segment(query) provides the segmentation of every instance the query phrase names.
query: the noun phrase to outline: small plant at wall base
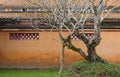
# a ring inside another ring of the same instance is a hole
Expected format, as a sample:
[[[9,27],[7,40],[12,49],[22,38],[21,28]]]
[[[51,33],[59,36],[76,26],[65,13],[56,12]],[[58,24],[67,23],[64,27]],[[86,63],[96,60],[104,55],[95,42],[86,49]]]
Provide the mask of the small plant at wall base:
[[[59,72],[60,74],[64,65],[64,52],[66,47],[78,53],[85,59],[89,62],[100,62],[105,63],[107,62],[96,53],[96,47],[100,44],[101,40],[101,35],[100,30],[101,25],[100,25],[104,18],[109,14],[110,14],[110,11],[119,6],[116,6],[110,7],[113,2],[111,1],[113,0],[41,0],[40,3],[42,4],[37,3],[33,3],[34,4],[39,7],[41,7],[40,6],[44,8],[48,14],[48,20],[49,20],[48,24],[53,27],[52,28],[51,31],[55,28],[58,30],[60,38],[62,45],[62,61],[61,68]],[[86,46],[87,50],[87,54],[80,48],[76,48],[78,47],[74,45],[72,40],[71,38],[73,34],[79,39],[83,41]],[[89,20],[93,21],[93,30],[92,28],[93,37],[91,39],[87,38],[85,34],[86,34],[85,25]],[[65,30],[68,32],[65,36],[64,31]],[[33,1],[29,0],[31,3]],[[36,21],[39,23],[40,23],[40,21]]]

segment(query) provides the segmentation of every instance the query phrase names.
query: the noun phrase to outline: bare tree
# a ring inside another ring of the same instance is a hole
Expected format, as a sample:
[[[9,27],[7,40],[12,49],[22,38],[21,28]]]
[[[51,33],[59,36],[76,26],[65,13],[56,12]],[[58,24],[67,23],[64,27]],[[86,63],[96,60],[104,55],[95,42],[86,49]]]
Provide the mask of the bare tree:
[[[60,38],[62,45],[62,62],[60,72],[61,73],[64,63],[64,53],[65,47],[66,47],[78,53],[85,59],[90,62],[107,62],[99,56],[98,56],[96,52],[96,48],[100,43],[101,39],[101,35],[100,30],[101,25],[100,25],[104,18],[109,14],[111,10],[119,6],[115,6],[110,8],[109,6],[111,6],[112,2],[112,0],[38,0],[47,11],[46,11],[49,15],[49,25],[52,26],[52,29],[55,28],[58,30]],[[87,54],[85,54],[85,53],[81,48],[77,48],[73,43],[71,38],[73,34],[79,39],[83,41],[85,43],[87,50]],[[87,38],[85,34],[86,33],[85,28],[85,24],[88,20],[92,20],[94,24],[93,25],[93,38],[91,39]],[[63,29],[64,31],[64,29],[68,31],[68,35],[64,35]],[[38,2],[34,5],[40,6]]]

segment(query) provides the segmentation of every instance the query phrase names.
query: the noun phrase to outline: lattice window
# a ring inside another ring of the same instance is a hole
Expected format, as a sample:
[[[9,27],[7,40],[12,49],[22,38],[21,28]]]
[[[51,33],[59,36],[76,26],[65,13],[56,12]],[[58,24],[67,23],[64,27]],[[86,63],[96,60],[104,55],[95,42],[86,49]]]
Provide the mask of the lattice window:
[[[85,33],[86,38],[89,38],[87,39],[92,40],[94,35],[93,33]],[[74,33],[71,37],[72,40],[80,40],[77,36],[76,37]]]
[[[10,33],[9,35],[9,39],[12,40],[39,40],[39,33]]]
[[[34,8],[33,8],[29,8],[28,7],[27,12],[37,12],[39,10]]]
[[[71,39],[74,40],[79,40],[79,38],[74,34],[72,34]]]
[[[0,8],[0,12],[5,12],[5,9],[4,8]]]
[[[18,8],[15,8],[11,9],[11,12],[22,12],[22,9]]]

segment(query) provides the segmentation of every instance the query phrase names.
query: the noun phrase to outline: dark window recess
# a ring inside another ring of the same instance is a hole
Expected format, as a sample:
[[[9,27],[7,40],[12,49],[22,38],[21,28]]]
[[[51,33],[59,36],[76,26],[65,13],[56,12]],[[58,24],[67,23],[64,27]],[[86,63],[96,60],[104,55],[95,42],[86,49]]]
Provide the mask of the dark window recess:
[[[85,37],[90,40],[92,40],[94,35],[93,33],[85,33]],[[81,40],[74,34],[72,34],[71,39],[74,40]]]
[[[22,9],[23,12],[27,12],[27,9],[26,8],[22,8]]]
[[[9,35],[9,39],[12,40],[39,40],[39,33],[10,33]]]

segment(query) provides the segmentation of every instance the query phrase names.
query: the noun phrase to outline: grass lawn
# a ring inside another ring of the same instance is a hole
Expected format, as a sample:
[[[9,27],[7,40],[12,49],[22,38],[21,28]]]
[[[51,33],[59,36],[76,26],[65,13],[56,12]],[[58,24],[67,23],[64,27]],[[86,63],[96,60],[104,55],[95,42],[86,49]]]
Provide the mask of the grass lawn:
[[[99,63],[93,62],[82,61],[78,62],[74,64],[70,67],[66,69],[64,69],[62,74],[61,77],[120,77],[120,66],[119,64],[109,63]],[[48,69],[50,70],[0,70],[0,77],[60,77],[58,73],[58,70],[56,69],[50,69],[52,70]]]
[[[105,63],[93,62],[89,62],[82,60],[84,61],[80,61],[72,65],[72,66],[67,69],[68,71],[65,73],[63,73],[62,77],[120,77],[120,65],[119,64],[111,63],[107,62],[109,63]]]
[[[58,72],[58,70],[0,70],[0,77],[59,77]]]

